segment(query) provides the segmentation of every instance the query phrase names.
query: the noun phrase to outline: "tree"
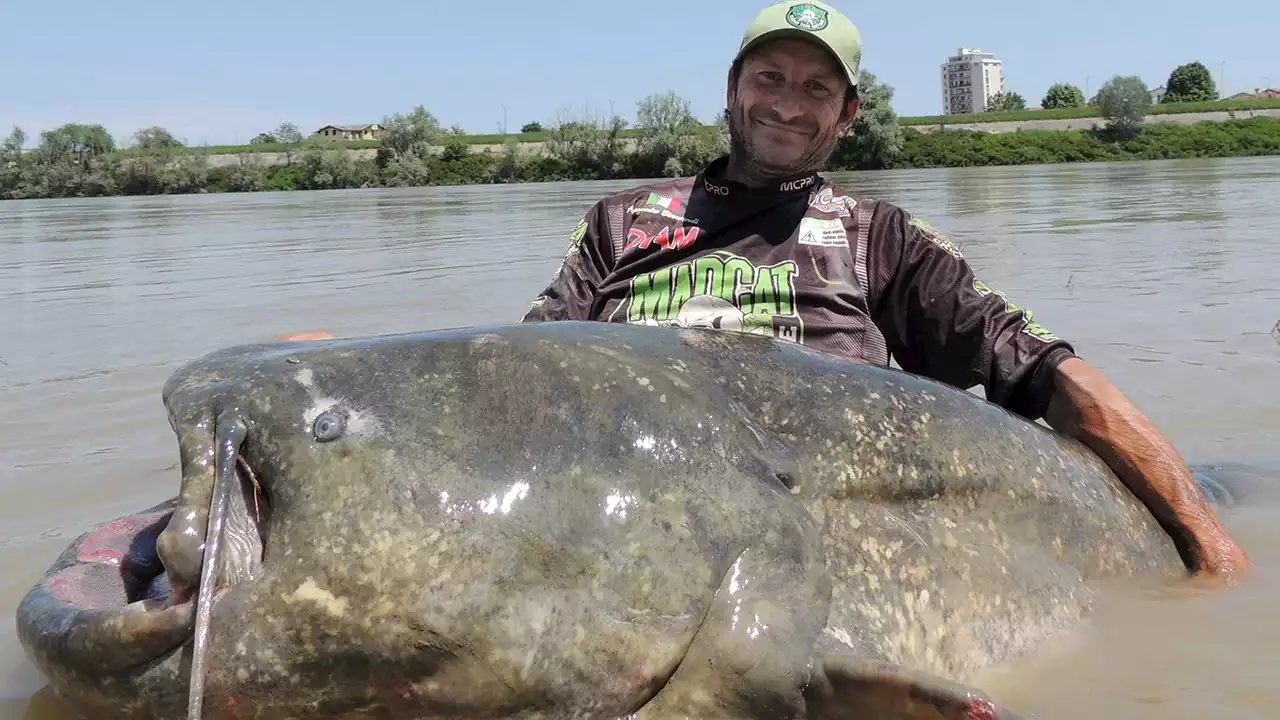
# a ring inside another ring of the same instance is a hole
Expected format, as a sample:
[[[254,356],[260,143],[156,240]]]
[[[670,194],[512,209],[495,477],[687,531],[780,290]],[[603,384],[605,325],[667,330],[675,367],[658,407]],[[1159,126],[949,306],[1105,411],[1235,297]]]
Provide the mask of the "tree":
[[[404,154],[412,148],[419,157],[427,157],[430,153],[430,147],[438,142],[442,133],[438,119],[419,104],[407,115],[396,114],[385,117],[382,124],[383,128],[380,138],[382,147],[394,154]]]
[[[91,124],[69,123],[58,128],[41,133],[41,149],[51,161],[64,161],[76,163],[87,169],[91,160],[98,158],[115,149],[115,142],[109,132],[99,124]]]
[[[135,147],[146,150],[163,150],[178,147],[182,147],[182,143],[177,140],[164,128],[157,126],[153,126],[137,131],[134,136]]]
[[[22,150],[26,140],[26,135],[19,127],[14,126],[12,131],[0,146],[0,199],[16,197],[22,183],[23,171],[23,161]]]
[[[627,121],[616,114],[607,119],[595,119],[587,117],[577,120],[569,120],[567,112],[561,112],[558,118],[554,121],[545,145],[545,156],[571,174],[564,179],[608,179],[625,176],[628,171],[625,142],[620,133],[627,127]]]
[[[1,146],[6,153],[18,154],[23,148],[26,140],[26,134],[21,128],[14,126],[10,134]]]
[[[289,145],[294,145],[299,143],[304,139],[296,125],[290,122],[284,122],[278,126],[276,130],[272,133],[278,142]]]
[[[864,69],[860,74],[859,89],[860,106],[858,116],[854,121],[848,134],[840,139],[831,159],[831,167],[843,169],[878,169],[890,167],[902,151],[904,138],[891,102],[894,91],[892,87],[879,81],[873,73]]]
[[[269,133],[261,133],[250,140],[250,144],[274,144],[280,141],[275,136]]]
[[[658,174],[668,177],[678,177],[691,174],[714,156],[728,151],[727,137],[721,134],[718,129],[705,126],[693,115],[690,102],[676,93],[669,91],[661,94],[652,94],[637,102],[637,127],[642,133],[637,149],[637,165],[646,174]]]
[[[1196,61],[1179,66],[1172,71],[1166,84],[1166,92],[1161,103],[1200,102],[1218,100],[1218,93],[1210,72],[1202,63]]]
[[[992,96],[988,101],[987,106],[987,110],[992,112],[1011,111],[1023,110],[1027,107],[1024,99],[1019,93],[1014,92],[1012,93],[998,93]]]
[[[1149,90],[1138,76],[1115,76],[1106,82],[1100,89],[1096,98],[1102,116],[1108,120],[1108,128],[1123,136],[1135,134],[1141,127],[1151,102]]]
[[[1068,83],[1059,82],[1051,86],[1042,100],[1041,107],[1047,109],[1076,108],[1085,104],[1084,92],[1078,87]]]
[[[527,123],[521,127],[521,133],[533,133],[544,132],[544,127],[537,121]]]
[[[272,138],[272,142],[276,142],[285,146],[283,151],[286,166],[292,166],[295,158],[296,146],[303,142],[303,137],[296,125],[291,122],[282,122],[271,134],[263,134],[267,137]]]
[[[680,133],[700,125],[692,113],[690,101],[670,91],[662,94],[652,94],[638,101],[636,115],[637,127],[647,135],[657,135],[663,133]]]

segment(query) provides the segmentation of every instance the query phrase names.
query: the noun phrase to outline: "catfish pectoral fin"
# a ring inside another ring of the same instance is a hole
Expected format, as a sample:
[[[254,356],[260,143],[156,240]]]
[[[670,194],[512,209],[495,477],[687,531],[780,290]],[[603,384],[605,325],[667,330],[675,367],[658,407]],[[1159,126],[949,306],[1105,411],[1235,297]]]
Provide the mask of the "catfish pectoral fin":
[[[852,655],[832,654],[821,656],[815,664],[813,678],[805,693],[809,720],[977,720],[1024,720],[1021,716],[1005,708],[975,689],[931,675],[892,664],[866,660]]]

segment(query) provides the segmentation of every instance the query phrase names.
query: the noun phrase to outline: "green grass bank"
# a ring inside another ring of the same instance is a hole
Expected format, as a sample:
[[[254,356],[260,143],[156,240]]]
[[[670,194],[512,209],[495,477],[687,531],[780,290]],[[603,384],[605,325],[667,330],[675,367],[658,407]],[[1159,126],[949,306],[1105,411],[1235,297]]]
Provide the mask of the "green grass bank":
[[[408,151],[399,155],[384,148],[359,155],[326,142],[297,148],[288,164],[274,165],[259,161],[254,153],[242,153],[239,163],[211,166],[205,155],[180,148],[149,152],[127,151],[92,157],[69,154],[54,157],[32,152],[0,161],[0,199],[389,187],[641,178],[693,174],[704,162],[728,149],[723,133],[710,131],[678,136],[638,137],[631,143],[619,135],[593,134],[576,140],[549,142],[541,154],[518,153],[514,142],[495,152],[477,152],[459,135],[448,136],[443,152],[430,154]],[[1131,137],[1118,137],[1106,130],[1024,131],[995,134],[970,130],[922,133],[911,126],[901,129],[901,145],[881,167],[893,169],[1280,155],[1280,118],[1260,116],[1242,120],[1146,125]],[[832,171],[865,169],[869,139],[845,137],[826,169]]]

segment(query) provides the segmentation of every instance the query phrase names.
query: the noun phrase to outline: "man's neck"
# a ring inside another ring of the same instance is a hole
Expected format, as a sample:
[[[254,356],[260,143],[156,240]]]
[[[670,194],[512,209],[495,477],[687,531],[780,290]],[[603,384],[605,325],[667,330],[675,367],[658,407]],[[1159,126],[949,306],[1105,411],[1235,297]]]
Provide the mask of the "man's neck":
[[[743,156],[737,153],[730,153],[724,172],[726,180],[751,189],[759,189],[776,187],[780,183],[788,178],[780,176],[774,172],[770,172],[749,161],[744,160]]]
[[[771,177],[749,163],[743,161],[739,155],[731,153],[724,171],[725,179],[742,186],[753,189],[759,189],[771,184],[776,184],[777,180]]]
[[[745,159],[742,154],[731,151],[723,171],[723,179],[753,190],[778,188],[783,182],[811,175],[812,171],[790,172],[781,173],[763,168]]]

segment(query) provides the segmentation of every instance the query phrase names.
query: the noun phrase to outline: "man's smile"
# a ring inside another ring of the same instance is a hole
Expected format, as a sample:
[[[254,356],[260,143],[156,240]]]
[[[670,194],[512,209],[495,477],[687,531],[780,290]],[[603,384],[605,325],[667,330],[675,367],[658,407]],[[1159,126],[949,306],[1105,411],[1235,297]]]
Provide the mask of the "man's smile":
[[[809,134],[806,130],[793,126],[780,124],[760,119],[753,119],[754,124],[763,129],[776,132],[782,132],[797,135],[808,138]]]

